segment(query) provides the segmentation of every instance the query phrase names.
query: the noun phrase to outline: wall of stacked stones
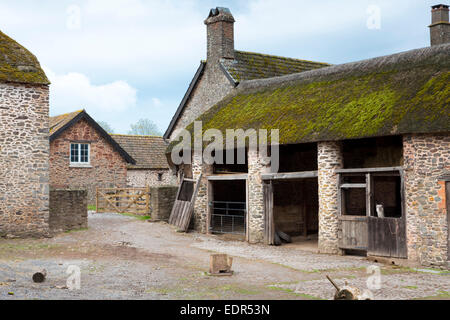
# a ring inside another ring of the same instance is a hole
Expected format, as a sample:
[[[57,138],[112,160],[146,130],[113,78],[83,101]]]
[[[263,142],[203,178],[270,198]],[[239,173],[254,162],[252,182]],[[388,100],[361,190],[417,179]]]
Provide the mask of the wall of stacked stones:
[[[205,67],[204,73],[191,95],[191,96],[170,137],[170,141],[177,137],[181,129],[185,128],[201,115],[225,97],[234,88],[221,69],[218,62],[216,63],[208,62]]]
[[[338,185],[338,175],[335,170],[343,168],[342,145],[338,142],[320,142],[318,145],[318,170],[319,192],[319,250],[321,253],[336,254],[340,253],[339,246],[339,218]]]
[[[48,236],[49,232],[48,222],[49,218],[49,171],[49,144],[48,140],[49,122],[49,91],[48,86],[37,86],[17,84],[0,84],[0,236],[35,237]]]
[[[153,221],[168,221],[170,217],[171,212],[176,199],[176,197],[178,190],[178,186],[164,186],[160,187],[155,187],[151,188],[151,216]]]
[[[88,227],[88,211],[87,190],[50,190],[49,222],[50,228],[53,233],[63,232],[71,230],[76,230],[86,228]]]
[[[450,134],[434,135],[426,135],[409,135],[404,137],[405,196],[406,196],[407,230],[408,258],[424,265],[443,265],[447,262],[448,238],[448,232],[446,202],[450,200],[446,198],[445,183],[440,177],[450,174]]]
[[[88,201],[89,205],[94,205],[96,196],[96,188],[124,188],[127,184],[127,163],[123,158],[87,121],[81,120],[65,131],[56,139],[50,143],[50,184],[53,189],[85,189],[88,193]],[[72,142],[89,143],[91,152],[90,157],[91,162],[89,167],[78,167],[70,165],[70,145]]]
[[[141,170],[127,169],[127,186],[134,188],[142,188],[147,186],[154,187],[164,186],[171,185],[177,185],[177,176],[173,174],[173,172],[169,170]],[[159,174],[163,175],[162,176],[162,180],[159,182]]]

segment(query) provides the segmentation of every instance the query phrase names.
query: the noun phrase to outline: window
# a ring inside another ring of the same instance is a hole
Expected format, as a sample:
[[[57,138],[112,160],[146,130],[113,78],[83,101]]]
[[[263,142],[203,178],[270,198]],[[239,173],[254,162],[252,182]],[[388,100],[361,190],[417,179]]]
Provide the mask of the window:
[[[341,215],[350,216],[367,216],[383,218],[401,218],[403,209],[402,206],[402,180],[399,172],[376,172],[356,174],[340,174],[340,207]]]
[[[158,173],[158,181],[160,181],[160,183],[163,179],[163,174],[162,173]]]
[[[72,143],[70,149],[70,160],[71,164],[86,164],[86,165],[90,164],[90,144]]]

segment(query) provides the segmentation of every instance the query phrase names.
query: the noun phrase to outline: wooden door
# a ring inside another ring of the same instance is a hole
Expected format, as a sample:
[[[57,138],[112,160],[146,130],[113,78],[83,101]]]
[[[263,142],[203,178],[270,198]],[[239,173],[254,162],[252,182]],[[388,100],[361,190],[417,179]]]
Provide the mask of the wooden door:
[[[190,179],[185,179],[183,178],[179,189],[177,195],[175,203],[173,207],[171,215],[169,219],[169,224],[176,226],[180,230],[178,231],[187,232],[190,224],[194,208],[195,200],[196,199],[202,175],[201,175],[197,181]]]
[[[450,182],[446,182],[446,195],[447,213],[447,220],[448,238],[448,261],[450,261]]]
[[[275,228],[273,212],[274,199],[273,196],[273,186],[272,182],[268,183],[265,183],[263,187],[264,195],[264,206],[265,228],[265,240],[266,244],[270,245],[274,245],[275,241]]]
[[[407,258],[406,228],[405,218],[388,218],[368,217],[368,227],[369,242],[368,255],[387,257],[400,258]]]
[[[368,251],[368,222],[367,217],[351,216],[341,216],[339,220],[341,225],[342,232],[340,237],[340,249]]]

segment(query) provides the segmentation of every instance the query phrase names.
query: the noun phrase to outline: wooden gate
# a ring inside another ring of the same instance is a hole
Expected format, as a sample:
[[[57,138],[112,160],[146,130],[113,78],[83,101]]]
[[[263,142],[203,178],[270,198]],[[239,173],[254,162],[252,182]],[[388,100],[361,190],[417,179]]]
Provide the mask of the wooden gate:
[[[96,203],[97,213],[104,213],[108,212],[121,213],[130,213],[138,215],[150,215],[150,187],[144,188],[97,188]]]
[[[183,177],[180,187],[178,191],[175,203],[173,207],[171,215],[169,219],[169,224],[176,226],[178,230],[183,232],[187,232],[190,224],[194,208],[195,201],[198,191],[202,176],[201,174],[197,181],[190,179],[186,179]]]
[[[368,217],[368,228],[369,240],[368,255],[377,256],[399,258],[407,258],[406,229],[405,218],[388,218]]]

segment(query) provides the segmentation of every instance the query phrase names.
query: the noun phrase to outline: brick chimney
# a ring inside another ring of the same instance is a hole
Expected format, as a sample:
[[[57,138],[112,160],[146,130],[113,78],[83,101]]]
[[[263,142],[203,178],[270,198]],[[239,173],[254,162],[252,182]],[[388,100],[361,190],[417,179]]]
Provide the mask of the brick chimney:
[[[430,27],[431,41],[431,46],[433,46],[448,43],[450,42],[450,33],[449,10],[449,5],[440,4],[438,5],[432,6],[432,24],[428,27]]]
[[[235,21],[233,16],[228,8],[217,7],[217,8],[211,10],[208,17],[205,21],[207,28],[207,61],[217,61],[223,58],[230,59],[234,59],[234,23]]]

